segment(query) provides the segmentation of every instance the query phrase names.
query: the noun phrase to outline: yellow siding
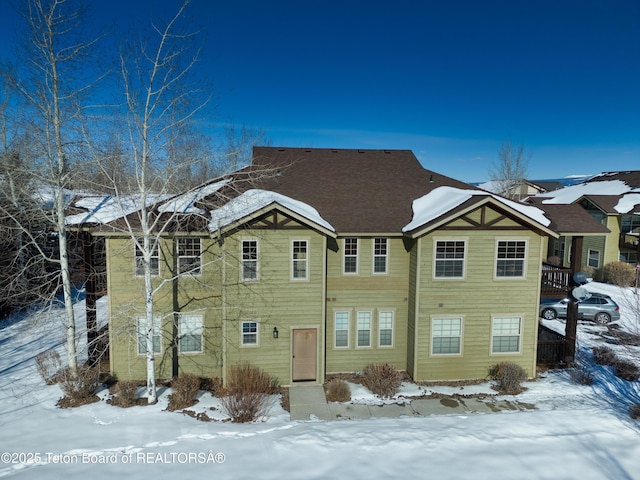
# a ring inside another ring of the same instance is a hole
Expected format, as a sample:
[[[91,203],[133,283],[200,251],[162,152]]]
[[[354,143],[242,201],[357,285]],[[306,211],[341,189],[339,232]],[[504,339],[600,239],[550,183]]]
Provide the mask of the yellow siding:
[[[612,215],[606,217],[606,226],[611,232],[606,236],[603,266],[611,262],[619,261],[620,257],[619,242],[621,232],[620,225],[620,216],[610,216]]]
[[[484,378],[490,366],[501,361],[513,361],[523,366],[532,377],[535,373],[536,352],[541,251],[542,243],[539,235],[524,231],[467,230],[462,232],[446,231],[446,238],[467,238],[466,278],[460,279],[433,279],[434,237],[443,238],[443,231],[418,239],[420,280],[418,289],[419,303],[415,328],[417,367],[413,378],[417,380],[438,380]],[[495,279],[496,237],[507,239],[524,239],[528,241],[525,279]],[[455,356],[435,356],[431,354],[431,321],[433,317],[457,316],[463,318],[462,354]],[[523,320],[521,353],[513,355],[499,355],[491,353],[491,335],[492,315],[521,316]]]
[[[407,346],[407,328],[409,273],[409,253],[405,250],[403,238],[388,238],[388,274],[373,274],[373,238],[360,238],[358,246],[358,274],[343,274],[343,239],[338,239],[338,251],[328,251],[327,257],[327,332],[326,339],[327,373],[351,372],[361,371],[367,363],[389,362],[401,370],[406,370]],[[371,347],[361,347],[356,346],[356,311],[372,311]],[[349,348],[335,348],[335,323],[334,316],[336,311],[349,311],[350,317]],[[378,316],[380,311],[394,311],[393,347],[379,347],[379,320]]]

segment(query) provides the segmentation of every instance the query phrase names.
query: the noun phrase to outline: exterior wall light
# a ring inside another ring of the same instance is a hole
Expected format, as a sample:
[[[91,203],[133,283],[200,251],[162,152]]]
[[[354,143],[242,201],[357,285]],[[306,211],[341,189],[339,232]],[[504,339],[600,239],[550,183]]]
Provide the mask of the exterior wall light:
[[[273,330],[273,337],[274,339],[278,339],[279,337],[279,333],[277,327],[274,327]]]

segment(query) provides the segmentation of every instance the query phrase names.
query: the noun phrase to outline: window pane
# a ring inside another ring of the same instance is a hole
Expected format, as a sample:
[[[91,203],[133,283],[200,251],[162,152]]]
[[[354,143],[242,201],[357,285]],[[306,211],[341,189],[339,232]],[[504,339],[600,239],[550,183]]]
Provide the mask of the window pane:
[[[498,244],[496,271],[497,277],[524,277],[524,263],[526,255],[526,241],[499,241]]]
[[[432,332],[432,354],[460,354],[461,350],[461,332],[462,320],[459,318],[448,318],[444,319],[433,319]]]
[[[357,346],[362,347],[371,345],[371,312],[358,312],[357,317]]]
[[[307,241],[293,241],[293,278],[298,279],[307,279]]]
[[[138,276],[144,276],[144,257],[143,252],[136,244],[135,249],[135,274]],[[150,267],[151,275],[155,276],[159,275],[159,267],[158,246],[156,243],[152,249],[150,261]]]
[[[511,318],[494,318],[493,323],[493,353],[518,353],[520,348],[519,344],[521,329],[521,320],[518,316]]]
[[[357,238],[350,237],[345,239],[344,260],[344,273],[357,273]]]
[[[253,240],[246,240],[242,242],[242,276],[243,280],[257,280],[258,256],[257,241]]]
[[[242,322],[242,345],[257,345],[257,322]]]
[[[387,269],[387,238],[374,238],[374,273],[386,273]]]
[[[201,258],[201,239],[197,238],[178,238],[177,246],[178,250],[178,269],[180,273],[185,273],[187,272],[196,275],[200,274]]]
[[[335,347],[348,347],[349,325],[349,312],[335,312]]]
[[[138,342],[138,354],[142,355],[147,353],[146,318],[138,318],[137,330]],[[159,317],[154,317],[153,322],[152,337],[154,353],[161,353],[161,321]]]
[[[436,244],[435,276],[443,278],[459,278],[463,277],[464,271],[465,245],[465,241],[438,241]]]
[[[183,316],[181,315],[179,319],[179,348],[181,353],[196,352],[202,352],[203,328],[201,316]]]
[[[393,312],[379,312],[379,346],[393,346]]]

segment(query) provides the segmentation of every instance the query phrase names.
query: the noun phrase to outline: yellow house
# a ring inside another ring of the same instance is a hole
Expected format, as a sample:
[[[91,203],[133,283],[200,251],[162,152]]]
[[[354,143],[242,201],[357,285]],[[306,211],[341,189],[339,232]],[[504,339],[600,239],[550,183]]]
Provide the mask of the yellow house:
[[[300,381],[322,383],[327,374],[361,371],[367,363],[387,362],[408,373],[417,381],[485,378],[490,367],[501,361],[517,362],[533,377],[535,373],[541,270],[547,237],[558,237],[543,211],[533,206],[516,203],[423,168],[411,151],[277,148],[256,147],[252,165],[201,188],[201,196],[192,196],[193,208],[182,209],[175,228],[167,229],[154,253],[154,309],[157,315],[154,343],[158,378],[168,378],[182,371],[225,379],[228,366],[247,361],[277,376],[285,386]],[[145,347],[139,325],[144,306],[138,256],[132,239],[114,229],[95,232],[106,239],[111,370],[120,379],[145,379]],[[183,196],[152,207],[166,213],[184,200]]]

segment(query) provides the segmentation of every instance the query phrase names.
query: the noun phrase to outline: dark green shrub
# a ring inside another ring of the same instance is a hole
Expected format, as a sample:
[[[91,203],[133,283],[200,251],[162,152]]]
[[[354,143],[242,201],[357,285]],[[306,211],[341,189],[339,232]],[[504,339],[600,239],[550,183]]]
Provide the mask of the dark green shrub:
[[[489,376],[494,380],[494,388],[501,393],[508,394],[516,394],[522,391],[521,383],[525,381],[528,377],[526,371],[518,364],[511,362],[501,362],[492,367],[489,372]]]
[[[385,363],[379,364],[370,364],[366,365],[363,371],[363,383],[371,392],[383,398],[390,398],[397,394],[402,382],[402,376],[400,372],[396,370],[392,364]]]
[[[270,375],[258,368],[249,364],[245,363],[230,367],[225,388],[223,390],[220,400],[224,409],[234,423],[244,423],[254,421],[260,417],[265,415],[269,405],[269,395],[279,393],[279,382],[277,378]]]
[[[171,411],[184,409],[195,404],[196,400],[195,398],[200,388],[201,381],[198,376],[190,374],[181,374],[178,376],[173,378],[171,382],[172,393],[169,396],[169,403],[167,409]]]
[[[325,390],[326,396],[327,401],[334,402],[347,402],[351,400],[351,394],[349,386],[346,381],[341,379],[335,378],[328,381],[324,386]]]
[[[616,262],[611,262],[605,265],[603,271],[603,275],[605,282],[622,287],[627,287],[633,285],[635,280],[635,268],[630,264],[618,261]]]

